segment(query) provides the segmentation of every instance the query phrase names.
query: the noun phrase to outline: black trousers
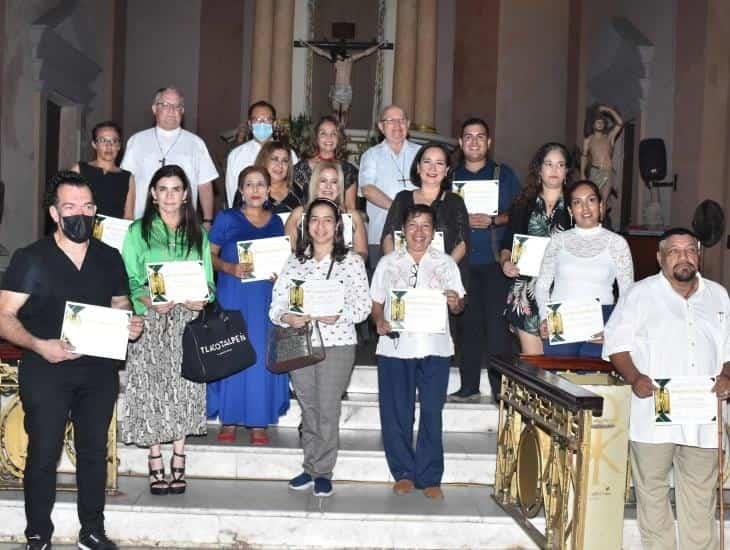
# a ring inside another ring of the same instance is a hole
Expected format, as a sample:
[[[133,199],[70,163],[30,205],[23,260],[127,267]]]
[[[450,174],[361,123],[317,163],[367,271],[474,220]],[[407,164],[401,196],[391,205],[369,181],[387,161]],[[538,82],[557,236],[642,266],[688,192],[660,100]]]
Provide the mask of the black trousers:
[[[512,351],[512,339],[503,314],[510,282],[502,272],[498,263],[484,265],[470,265],[469,286],[467,290],[467,303],[462,318],[461,350],[460,373],[462,390],[469,393],[474,393],[479,391],[483,355],[510,355]],[[501,378],[498,372],[489,369],[488,374],[493,398],[499,390]]]
[[[82,534],[103,529],[106,479],[108,430],[119,388],[117,369],[107,366],[50,366],[21,366],[19,373],[20,394],[25,414],[25,429],[28,435],[28,449],[24,477],[25,508],[27,521],[26,536],[40,535],[44,540],[50,540],[53,532],[51,513],[56,497],[56,470],[62,449],[66,420],[71,418],[74,429],[78,491],[77,505]]]

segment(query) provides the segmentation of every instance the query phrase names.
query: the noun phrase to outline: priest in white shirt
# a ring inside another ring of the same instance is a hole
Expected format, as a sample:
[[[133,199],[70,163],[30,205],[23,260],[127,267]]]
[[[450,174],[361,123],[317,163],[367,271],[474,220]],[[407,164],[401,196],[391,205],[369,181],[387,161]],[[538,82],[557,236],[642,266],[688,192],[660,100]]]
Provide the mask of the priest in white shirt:
[[[157,91],[151,108],[157,124],[152,128],[137,133],[129,138],[121,167],[134,175],[136,185],[135,218],[141,218],[145,207],[149,184],[154,173],[161,167],[167,165],[178,165],[184,170],[190,182],[193,205],[196,210],[199,199],[206,229],[210,228],[214,212],[214,202],[213,181],[219,176],[205,144],[201,138],[181,127],[184,111],[184,97],[181,91],[173,87],[166,87]]]
[[[382,254],[380,245],[383,228],[392,200],[398,192],[406,189],[411,190],[416,189],[410,179],[411,164],[421,146],[407,140],[408,129],[410,123],[407,113],[398,105],[389,105],[382,109],[378,127],[385,137],[383,142],[368,149],[361,157],[359,168],[359,194],[367,199],[369,259],[370,270],[374,270]]]
[[[258,101],[250,105],[248,112],[248,127],[252,138],[231,150],[227,159],[225,189],[228,208],[239,206],[235,198],[241,194],[238,190],[238,177],[245,168],[254,164],[263,144],[273,139],[276,122],[276,111],[273,105],[266,101]],[[298,161],[298,157],[294,151],[290,149],[290,170]]]
[[[668,231],[661,237],[657,257],[662,271],[634,284],[620,299],[604,331],[603,358],[609,359],[633,390],[630,419],[630,445],[632,474],[637,503],[637,516],[643,547],[647,549],[719,549],[717,524],[715,519],[717,471],[717,427],[715,423],[697,424],[656,424],[653,394],[656,380],[682,376],[716,377],[713,389],[719,399],[730,398],[730,301],[725,287],[701,277],[698,272],[700,247],[697,237],[688,229],[676,228]],[[673,467],[679,541],[675,538],[675,527],[669,495],[669,474]]]

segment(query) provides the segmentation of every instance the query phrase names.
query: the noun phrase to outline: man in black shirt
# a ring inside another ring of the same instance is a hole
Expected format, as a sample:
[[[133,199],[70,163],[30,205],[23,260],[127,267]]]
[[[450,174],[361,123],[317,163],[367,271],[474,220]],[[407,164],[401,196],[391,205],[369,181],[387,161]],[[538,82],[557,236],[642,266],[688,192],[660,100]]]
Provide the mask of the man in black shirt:
[[[91,188],[81,175],[71,172],[60,172],[51,181],[48,198],[50,216],[58,226],[53,234],[15,252],[5,275],[0,293],[0,336],[25,350],[19,369],[20,396],[25,413],[25,428],[29,439],[24,477],[27,550],[50,550],[53,530],[51,513],[55,500],[56,467],[62,448],[65,426],[69,416],[73,424],[77,462],[78,512],[81,525],[78,548],[112,550],[118,547],[106,537],[104,530],[104,511],[106,471],[107,434],[119,388],[116,361],[77,354],[69,344],[59,339],[66,301],[131,310],[126,272],[118,251],[90,237],[96,209]],[[132,317],[129,328],[129,339],[136,339],[142,333],[142,318]]]

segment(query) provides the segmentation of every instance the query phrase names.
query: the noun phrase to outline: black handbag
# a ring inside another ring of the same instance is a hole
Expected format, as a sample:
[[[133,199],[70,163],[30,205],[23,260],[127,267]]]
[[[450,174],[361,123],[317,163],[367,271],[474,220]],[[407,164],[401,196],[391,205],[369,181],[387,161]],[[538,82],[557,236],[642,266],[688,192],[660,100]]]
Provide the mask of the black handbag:
[[[256,361],[256,353],[248,337],[246,322],[239,310],[223,310],[217,302],[212,302],[203,309],[197,318],[187,323],[183,335],[183,357],[181,371],[183,377],[194,382],[212,382],[229,376],[252,366]]]

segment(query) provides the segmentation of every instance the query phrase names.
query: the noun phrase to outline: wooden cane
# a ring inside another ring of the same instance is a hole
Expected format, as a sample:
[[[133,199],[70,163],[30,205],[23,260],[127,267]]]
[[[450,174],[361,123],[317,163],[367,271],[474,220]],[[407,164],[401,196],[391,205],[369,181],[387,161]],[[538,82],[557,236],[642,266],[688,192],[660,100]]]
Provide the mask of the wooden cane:
[[[720,508],[719,510],[720,524],[719,529],[720,549],[725,550],[725,545],[724,500],[724,456],[723,445],[724,441],[723,432],[724,423],[722,411],[723,399],[717,399],[717,425],[718,447],[717,445],[718,473],[719,501]]]

